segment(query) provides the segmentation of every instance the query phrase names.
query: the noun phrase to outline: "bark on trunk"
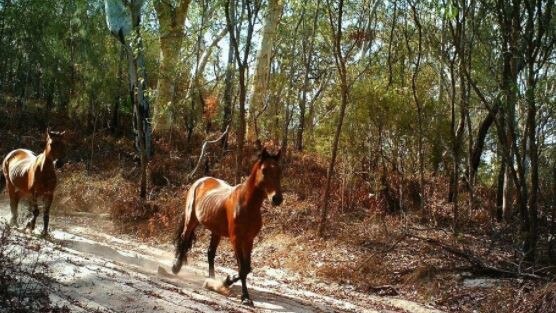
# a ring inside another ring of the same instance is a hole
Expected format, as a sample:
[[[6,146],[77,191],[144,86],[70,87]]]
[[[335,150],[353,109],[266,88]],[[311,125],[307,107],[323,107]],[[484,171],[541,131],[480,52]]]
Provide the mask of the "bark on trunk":
[[[249,124],[247,130],[247,137],[249,141],[254,142],[258,137],[258,127],[256,119],[263,107],[268,87],[270,68],[270,64],[273,46],[276,35],[276,31],[280,18],[283,5],[283,0],[269,0],[267,12],[264,25],[260,48],[257,58],[257,63],[252,85],[252,94],[250,103],[248,120]]]
[[[159,29],[160,33],[159,40],[160,45],[159,54],[159,75],[157,85],[157,96],[154,108],[154,127],[157,133],[166,133],[170,128],[173,121],[173,116],[172,112],[176,78],[176,72],[183,36],[184,24],[188,9],[190,0],[180,0],[176,6],[167,1],[157,0],[154,4],[159,24]]]

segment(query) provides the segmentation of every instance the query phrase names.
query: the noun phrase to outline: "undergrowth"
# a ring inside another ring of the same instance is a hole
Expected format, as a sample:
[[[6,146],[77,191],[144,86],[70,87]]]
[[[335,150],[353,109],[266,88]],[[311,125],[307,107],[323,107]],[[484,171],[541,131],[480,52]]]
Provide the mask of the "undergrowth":
[[[460,229],[457,235],[451,230],[453,205],[447,202],[448,178],[430,173],[425,176],[427,207],[427,215],[417,209],[420,202],[417,177],[396,172],[355,174],[351,177],[338,177],[333,180],[330,214],[326,239],[316,236],[320,216],[321,196],[326,175],[327,160],[315,154],[288,151],[284,164],[282,185],[286,199],[281,207],[275,207],[265,204],[263,208],[264,225],[255,245],[253,264],[255,273],[265,267],[284,269],[302,281],[310,277],[352,288],[361,292],[382,295],[394,295],[428,304],[450,312],[554,312],[554,283],[510,278],[497,279],[484,286],[466,286],[468,282],[481,277],[473,274],[470,263],[439,246],[416,238],[428,238],[476,255],[490,264],[506,268],[521,264],[515,224],[498,223],[494,217],[494,190],[487,186],[476,186],[475,193],[478,199],[474,209],[470,210],[465,186],[460,186]],[[155,140],[155,156],[149,166],[149,191],[146,199],[138,199],[139,160],[133,153],[133,144],[129,137],[115,137],[105,129],[99,129],[96,134],[70,131],[69,161],[59,174],[59,185],[53,210],[59,214],[70,211],[84,211],[96,213],[109,213],[118,230],[141,238],[162,242],[169,242],[184,208],[185,194],[191,182],[187,177],[197,160],[202,139],[194,136],[189,142],[185,135],[173,134],[172,138]],[[201,168],[194,178],[209,175],[234,183],[235,170],[234,141],[231,137],[229,150],[223,152],[219,145],[211,146]],[[0,129],[3,141],[0,151],[4,155],[9,149],[24,146],[39,152],[43,141],[39,130],[30,130],[22,136],[8,129]],[[208,239],[206,232],[201,232],[191,254],[204,258]],[[234,254],[227,253],[225,244],[216,260],[235,268]],[[254,148],[249,146],[243,170],[246,176],[255,157]],[[539,249],[547,256],[546,243],[547,238],[540,238]],[[550,258],[545,257],[546,266],[550,267]],[[404,196],[399,200],[400,185]],[[340,161],[339,167],[348,166]]]

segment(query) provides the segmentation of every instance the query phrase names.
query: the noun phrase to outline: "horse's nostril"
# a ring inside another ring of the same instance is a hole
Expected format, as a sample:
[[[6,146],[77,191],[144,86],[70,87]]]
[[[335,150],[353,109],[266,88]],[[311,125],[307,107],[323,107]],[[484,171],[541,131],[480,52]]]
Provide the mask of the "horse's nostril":
[[[65,164],[65,160],[61,159],[56,159],[58,160],[55,160],[54,164],[55,168],[59,169]]]
[[[275,195],[272,197],[272,201],[274,205],[280,205],[282,203],[283,199],[282,195]]]

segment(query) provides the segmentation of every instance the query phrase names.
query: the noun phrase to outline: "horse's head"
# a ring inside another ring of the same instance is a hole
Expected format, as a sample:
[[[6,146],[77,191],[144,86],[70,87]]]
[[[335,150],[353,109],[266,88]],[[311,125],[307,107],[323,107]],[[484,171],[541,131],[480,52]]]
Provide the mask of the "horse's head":
[[[276,206],[282,203],[283,199],[280,180],[281,180],[280,152],[271,155],[266,149],[262,149],[259,155],[259,158],[256,164],[256,185],[263,189],[272,204]]]
[[[56,168],[60,168],[65,162],[64,160],[65,156],[65,142],[64,137],[65,131],[61,132],[56,131],[52,131],[49,129],[47,129],[46,135],[47,149],[45,150],[49,151],[50,156],[55,163]]]

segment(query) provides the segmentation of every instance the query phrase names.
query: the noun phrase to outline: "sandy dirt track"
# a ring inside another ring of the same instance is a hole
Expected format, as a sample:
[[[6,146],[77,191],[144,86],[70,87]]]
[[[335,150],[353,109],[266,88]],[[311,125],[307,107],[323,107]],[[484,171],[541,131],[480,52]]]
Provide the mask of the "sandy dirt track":
[[[267,269],[268,275],[248,276],[248,286],[256,308],[241,306],[239,298],[241,291],[240,284],[233,285],[231,296],[227,297],[202,288],[208,265],[202,260],[193,260],[176,276],[169,273],[172,257],[170,246],[150,246],[124,236],[110,235],[103,232],[100,223],[110,223],[107,219],[89,216],[85,213],[72,216],[56,216],[52,218],[51,238],[47,241],[36,236],[43,225],[39,223],[33,235],[17,231],[12,232],[15,239],[13,251],[26,255],[27,267],[36,260],[44,262],[48,265],[48,274],[52,278],[51,301],[59,305],[66,305],[74,312],[90,312],[94,311],[109,312],[398,312],[435,313],[440,311],[406,300],[387,297],[379,297],[348,290],[340,294],[336,291],[317,293],[305,290],[281,279],[280,270]],[[0,202],[0,219],[8,220],[9,212],[6,200]],[[217,266],[217,279],[227,274],[233,274],[236,270]]]

